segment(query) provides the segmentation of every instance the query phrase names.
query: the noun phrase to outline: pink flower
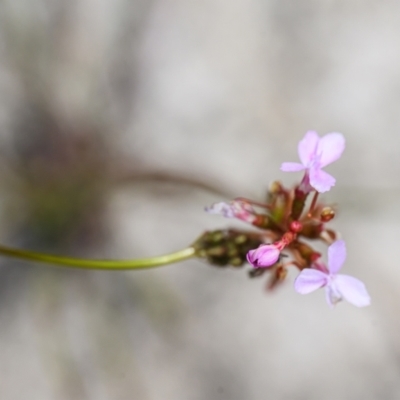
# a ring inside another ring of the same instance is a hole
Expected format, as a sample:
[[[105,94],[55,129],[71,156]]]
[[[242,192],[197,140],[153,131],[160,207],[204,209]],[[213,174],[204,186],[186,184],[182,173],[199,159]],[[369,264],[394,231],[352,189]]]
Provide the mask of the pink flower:
[[[309,183],[315,190],[321,193],[328,191],[335,185],[335,178],[321,169],[340,158],[345,147],[345,140],[342,134],[338,133],[330,133],[320,138],[317,133],[313,131],[309,131],[299,143],[298,148],[298,153],[301,163],[286,162],[281,165],[281,170],[287,172],[292,172],[305,170],[309,177]]]
[[[247,261],[255,267],[270,267],[278,261],[280,255],[280,251],[279,247],[275,244],[269,244],[267,245],[260,245],[257,249],[251,250],[247,253]]]
[[[229,203],[223,202],[215,203],[210,206],[205,208],[205,211],[212,214],[218,214],[222,215],[227,218],[236,218],[246,222],[253,223],[256,218],[255,212],[252,206],[244,201],[234,200]]]
[[[313,268],[309,268],[303,269],[295,281],[294,287],[297,292],[301,294],[308,294],[322,287],[325,287],[327,303],[332,307],[338,302],[344,299],[358,307],[363,307],[370,304],[370,297],[363,283],[359,280],[353,277],[346,275],[337,274],[346,259],[346,249],[344,240],[338,240],[328,247],[328,267],[321,263],[314,263]]]

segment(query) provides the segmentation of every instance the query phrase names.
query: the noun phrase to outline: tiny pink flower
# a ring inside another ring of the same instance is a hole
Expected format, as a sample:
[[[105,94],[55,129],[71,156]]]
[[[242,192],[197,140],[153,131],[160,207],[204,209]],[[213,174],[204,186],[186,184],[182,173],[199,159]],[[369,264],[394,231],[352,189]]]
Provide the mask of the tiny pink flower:
[[[330,133],[320,138],[317,133],[313,131],[309,131],[299,143],[298,148],[298,153],[301,163],[286,162],[281,165],[281,170],[287,172],[293,172],[305,170],[309,178],[310,185],[317,191],[321,193],[328,191],[335,185],[335,178],[329,174],[322,170],[322,168],[335,161],[341,157],[345,147],[345,140],[342,134],[338,133]]]
[[[313,268],[309,268],[303,269],[295,281],[294,287],[297,292],[301,294],[308,294],[322,287],[325,287],[327,303],[332,307],[338,302],[344,299],[358,307],[363,307],[369,305],[371,301],[364,284],[359,280],[351,276],[338,274],[337,273],[341,268],[346,258],[346,248],[344,240],[338,240],[328,247],[328,267],[321,263],[314,263]]]
[[[251,250],[247,253],[247,261],[255,267],[269,267],[275,264],[278,260],[280,255],[280,251],[279,247],[275,244],[270,244],[266,245],[260,245],[257,249]]]
[[[219,214],[227,218],[236,218],[241,220],[247,222],[251,223],[255,221],[256,217],[253,207],[249,204],[243,201],[238,200],[234,200],[229,203],[223,202],[215,203],[210,206],[205,208],[205,211],[212,214]]]

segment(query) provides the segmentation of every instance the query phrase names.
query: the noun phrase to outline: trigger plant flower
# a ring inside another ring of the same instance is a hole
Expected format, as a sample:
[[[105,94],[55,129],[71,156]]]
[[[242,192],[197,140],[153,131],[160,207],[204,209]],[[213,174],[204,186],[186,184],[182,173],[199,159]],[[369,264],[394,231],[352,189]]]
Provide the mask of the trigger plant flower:
[[[328,266],[322,263],[315,262],[312,267],[303,269],[295,281],[295,290],[301,294],[307,294],[323,287],[325,288],[327,303],[332,307],[338,302],[344,299],[350,303],[358,307],[363,307],[370,304],[370,297],[363,283],[359,280],[351,276],[338,274],[346,258],[346,248],[344,240],[338,240],[328,247]]]
[[[265,286],[271,290],[286,279],[289,266],[298,268],[300,272],[295,282],[294,288],[298,293],[305,294],[325,287],[327,303],[332,306],[343,299],[358,307],[370,305],[370,297],[363,283],[356,278],[338,273],[346,259],[346,249],[345,242],[337,239],[338,233],[327,226],[335,216],[335,208],[318,200],[319,194],[330,190],[335,185],[335,178],[325,172],[323,168],[341,157],[345,147],[345,139],[341,133],[330,133],[322,137],[313,131],[308,131],[298,145],[298,152],[300,163],[286,162],[281,165],[281,170],[290,172],[305,171],[303,179],[292,188],[286,188],[281,182],[274,182],[270,185],[265,201],[256,201],[240,197],[228,203],[216,203],[205,209],[210,213],[222,215],[226,217],[239,219],[250,224],[256,231],[231,230],[206,232],[195,244],[199,256],[206,259],[211,264],[221,267],[231,265],[238,268],[247,262],[253,267],[249,271],[249,277],[258,277],[267,274],[271,277]],[[320,241],[329,246],[327,267],[320,259],[321,254],[313,248],[312,241]],[[313,197],[308,198],[313,191]]]
[[[308,131],[298,145],[298,153],[301,163],[286,162],[281,165],[281,171],[305,171],[302,180],[292,187],[286,187],[278,181],[271,183],[264,200],[256,201],[243,197],[238,197],[229,202],[215,203],[205,208],[207,212],[242,221],[248,224],[251,229],[218,229],[204,232],[191,244],[182,250],[160,256],[140,259],[120,260],[97,260],[74,258],[47,254],[0,245],[0,255],[33,261],[66,266],[71,268],[123,270],[146,269],[178,262],[194,257],[198,257],[219,268],[232,267],[238,269],[247,263],[252,266],[248,271],[249,277],[254,278],[268,274],[269,278],[266,287],[269,291],[285,281],[288,275],[288,267],[298,268],[300,272],[293,286],[298,293],[306,294],[325,287],[327,303],[331,306],[344,299],[358,307],[370,305],[370,297],[363,283],[356,278],[338,273],[346,259],[346,249],[344,241],[337,240],[338,233],[327,226],[335,216],[335,208],[321,202],[318,198],[320,194],[329,190],[335,185],[335,179],[322,168],[339,159],[345,147],[345,139],[341,133],[330,133],[320,138],[315,131]],[[329,246],[327,266],[319,261],[321,254],[313,248],[312,241],[319,241]]]
[[[340,158],[345,148],[345,140],[342,134],[338,133],[330,133],[320,138],[315,131],[309,131],[299,143],[298,148],[298,153],[301,163],[286,162],[281,165],[281,170],[287,172],[294,172],[304,170],[306,171],[306,180],[308,179],[309,183],[317,192],[321,193],[329,191],[335,184],[335,178],[321,169]]]

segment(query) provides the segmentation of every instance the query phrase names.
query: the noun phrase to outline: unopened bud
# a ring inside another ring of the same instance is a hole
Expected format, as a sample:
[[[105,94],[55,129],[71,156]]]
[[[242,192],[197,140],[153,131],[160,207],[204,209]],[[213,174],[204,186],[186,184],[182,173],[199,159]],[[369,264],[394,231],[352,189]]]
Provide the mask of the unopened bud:
[[[247,253],[247,261],[256,268],[260,267],[265,268],[271,267],[272,265],[276,264],[279,259],[280,253],[280,243],[267,244],[264,244],[255,249],[251,250]]]
[[[290,224],[290,231],[294,233],[298,233],[303,229],[303,225],[298,221],[292,221]]]
[[[321,212],[320,216],[320,220],[323,222],[328,222],[334,218],[335,216],[335,211],[330,207],[324,207]]]
[[[276,194],[282,191],[283,188],[281,183],[279,181],[275,181],[270,184],[268,191],[271,194]]]

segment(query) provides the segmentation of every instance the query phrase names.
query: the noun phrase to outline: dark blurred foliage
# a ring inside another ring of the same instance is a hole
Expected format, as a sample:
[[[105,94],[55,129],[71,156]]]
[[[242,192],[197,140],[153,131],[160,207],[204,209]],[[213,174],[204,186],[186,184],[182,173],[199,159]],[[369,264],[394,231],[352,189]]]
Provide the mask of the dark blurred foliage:
[[[23,236],[26,246],[60,248],[78,245],[85,247],[101,239],[104,233],[102,218],[107,182],[109,159],[105,141],[97,127],[81,125],[70,127],[59,122],[48,110],[36,105],[29,105],[24,108],[15,124],[9,161],[18,178],[12,186],[18,199],[11,204],[10,219],[19,221],[14,228],[14,233]]]

